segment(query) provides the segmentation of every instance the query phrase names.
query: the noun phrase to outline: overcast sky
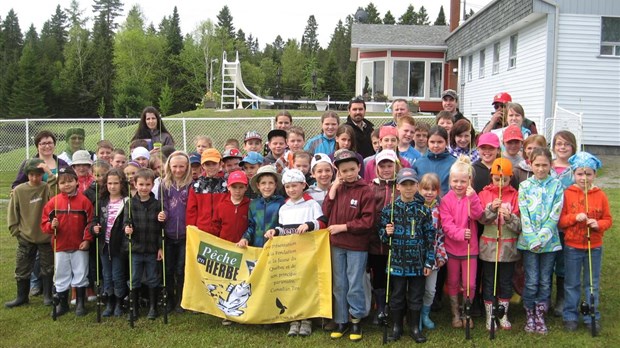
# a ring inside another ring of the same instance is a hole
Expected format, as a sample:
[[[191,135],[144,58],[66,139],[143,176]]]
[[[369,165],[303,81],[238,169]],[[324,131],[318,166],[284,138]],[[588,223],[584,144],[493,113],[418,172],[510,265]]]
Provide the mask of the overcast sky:
[[[339,19],[344,21],[348,14],[353,14],[358,6],[365,7],[370,1],[363,0],[358,2],[331,0],[291,1],[265,0],[206,0],[202,1],[190,0],[167,0],[133,1],[124,1],[123,18],[116,19],[118,23],[124,22],[124,16],[134,4],[140,4],[147,23],[154,23],[156,27],[164,16],[171,15],[175,4],[179,12],[183,34],[193,31],[200,22],[207,19],[217,22],[216,16],[224,5],[228,5],[233,17],[233,24],[236,30],[241,29],[245,32],[246,38],[250,34],[257,38],[262,49],[266,43],[272,43],[279,33],[284,39],[293,38],[300,40],[309,16],[314,15],[318,23],[318,38],[322,47],[326,47]],[[52,16],[58,3],[62,8],[68,8],[71,0],[1,0],[0,5],[0,15],[3,21],[11,7],[17,13],[21,30],[25,33],[33,23],[39,33],[44,22]],[[382,17],[389,9],[397,20],[405,11],[409,4],[413,4],[416,11],[422,6],[426,7],[431,23],[436,19],[441,4],[449,21],[449,0],[373,0]],[[491,0],[466,0],[466,8],[478,11]],[[92,17],[92,0],[81,0],[80,3],[85,15]]]

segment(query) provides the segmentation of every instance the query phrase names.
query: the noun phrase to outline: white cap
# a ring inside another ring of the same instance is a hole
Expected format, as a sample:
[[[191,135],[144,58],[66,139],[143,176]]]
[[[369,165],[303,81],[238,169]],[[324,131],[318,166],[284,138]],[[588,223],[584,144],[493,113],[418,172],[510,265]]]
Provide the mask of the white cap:
[[[385,149],[387,150],[383,150],[376,155],[375,159],[375,163],[378,164],[383,160],[387,160],[391,161],[395,163],[399,160],[396,154],[393,150],[389,150]]]
[[[331,166],[333,166],[333,164],[329,156],[323,153],[317,153],[312,157],[311,164],[311,172],[314,172],[314,167],[319,163],[327,163]]]
[[[282,175],[282,184],[285,185],[289,183],[296,183],[294,182],[306,183],[305,175],[300,170],[296,169],[290,169],[285,171]]]
[[[134,148],[131,154],[131,159],[134,160],[138,158],[143,157],[147,159],[150,159],[150,153],[146,148],[142,147],[138,147]]]

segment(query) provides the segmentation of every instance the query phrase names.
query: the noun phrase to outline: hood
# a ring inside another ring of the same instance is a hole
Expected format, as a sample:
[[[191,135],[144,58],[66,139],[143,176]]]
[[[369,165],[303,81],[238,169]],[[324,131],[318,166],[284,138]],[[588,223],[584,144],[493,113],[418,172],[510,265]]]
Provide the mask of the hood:
[[[502,195],[514,194],[518,191],[513,187],[511,185],[507,185],[502,188]],[[499,186],[493,185],[494,184],[490,184],[486,186],[485,185],[484,190],[487,190],[496,195],[499,195]]]
[[[566,189],[566,191],[570,191],[572,193],[583,193],[583,190],[575,184],[573,184]],[[602,190],[599,187],[595,186],[594,186],[588,191],[588,195],[589,194],[597,193]]]
[[[439,154],[436,154],[432,152],[429,150],[426,152],[426,156],[429,160],[433,161],[437,161],[442,160],[451,156],[452,156],[448,150],[446,149],[445,151]]]

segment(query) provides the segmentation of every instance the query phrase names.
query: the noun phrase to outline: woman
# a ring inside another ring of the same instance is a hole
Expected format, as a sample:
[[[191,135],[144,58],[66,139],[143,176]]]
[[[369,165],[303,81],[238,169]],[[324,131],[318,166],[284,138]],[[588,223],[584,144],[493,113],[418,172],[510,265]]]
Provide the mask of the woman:
[[[85,136],[85,132],[83,128],[68,128],[65,135],[65,140],[67,144],[65,151],[60,154],[58,158],[64,160],[68,165],[72,165],[72,161],[73,153],[79,150],[84,150]],[[93,160],[94,156],[93,152],[89,151],[90,159]]]
[[[148,149],[151,150],[167,145],[175,145],[172,137],[163,124],[161,116],[156,108],[149,106],[142,111],[141,118],[137,129],[132,139],[132,141],[140,139],[146,140],[148,144]],[[158,144],[158,146],[154,145]]]
[[[37,152],[34,157],[44,160],[45,164],[43,180],[47,181],[48,176],[56,174],[59,168],[63,168],[68,166],[68,163],[54,155],[56,142],[56,138],[54,134],[47,130],[43,130],[36,134],[34,141],[35,145],[37,148]],[[27,160],[25,160],[20,166],[16,179],[12,184],[12,188],[14,188],[20,184],[28,181],[27,175],[24,172],[24,167]]]
[[[525,126],[524,123],[526,119],[523,107],[519,103],[510,102],[506,104],[507,115],[506,118],[506,126],[498,129],[494,129],[490,132],[497,134],[500,140],[500,143],[503,143],[503,133],[506,128],[511,125],[516,125],[521,128],[521,130],[524,139],[525,139],[532,134],[537,134],[534,127],[534,132],[532,129]]]

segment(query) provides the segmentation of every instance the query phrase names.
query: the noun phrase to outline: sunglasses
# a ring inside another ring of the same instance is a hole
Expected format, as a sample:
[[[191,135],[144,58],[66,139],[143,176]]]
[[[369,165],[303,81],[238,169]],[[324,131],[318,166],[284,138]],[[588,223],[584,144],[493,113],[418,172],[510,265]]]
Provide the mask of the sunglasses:
[[[504,104],[500,103],[494,103],[493,106],[495,110],[497,110],[504,107]]]

